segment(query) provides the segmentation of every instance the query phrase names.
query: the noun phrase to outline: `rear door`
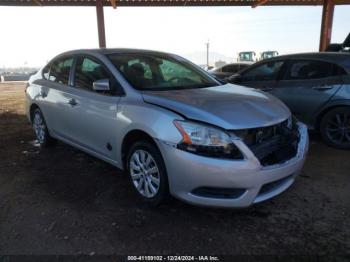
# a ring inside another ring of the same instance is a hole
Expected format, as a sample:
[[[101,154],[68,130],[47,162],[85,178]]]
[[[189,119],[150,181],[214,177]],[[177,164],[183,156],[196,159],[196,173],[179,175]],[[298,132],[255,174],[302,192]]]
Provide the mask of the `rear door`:
[[[73,56],[64,56],[56,59],[48,66],[43,71],[43,83],[41,83],[41,89],[39,94],[40,98],[40,107],[43,113],[49,129],[52,135],[69,136],[71,127],[67,120],[71,109],[67,103],[70,92],[72,88],[70,85],[71,71],[74,59]]]
[[[318,109],[328,102],[341,86],[342,82],[341,77],[337,74],[336,65],[327,62],[314,60],[289,60],[285,71],[281,79],[276,84],[274,88],[269,92],[281,99],[299,119],[306,123],[311,123],[314,116]]]
[[[94,57],[86,56],[77,56],[76,63],[74,71],[73,86],[71,96],[69,100],[71,112],[69,116],[72,127],[71,133],[71,137],[74,142],[95,153],[111,159],[115,159],[117,155],[115,151],[117,139],[117,131],[118,126],[116,121],[117,115],[117,108],[120,97],[117,94],[118,85],[114,77],[103,63]],[[102,79],[108,79],[111,87],[111,92],[106,91],[102,92],[93,90],[93,82]]]

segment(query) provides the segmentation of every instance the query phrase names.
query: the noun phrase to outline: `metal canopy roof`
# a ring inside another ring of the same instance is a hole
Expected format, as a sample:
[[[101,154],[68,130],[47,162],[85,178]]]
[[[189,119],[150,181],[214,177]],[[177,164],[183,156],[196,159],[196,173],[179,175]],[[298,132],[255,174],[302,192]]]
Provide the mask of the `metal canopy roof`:
[[[215,6],[250,6],[253,8],[263,5],[268,6],[310,6],[323,5],[320,41],[320,51],[324,51],[330,43],[332,28],[334,8],[335,5],[343,5],[350,4],[350,0],[0,0],[0,6],[96,6],[99,47],[106,47],[106,43],[103,6],[111,6],[116,9],[119,6],[145,6],[143,7],[152,6]]]
[[[269,6],[277,6],[275,5],[284,6],[291,6],[295,5],[299,6],[304,5],[322,5],[324,0],[102,0],[102,4],[105,6],[171,6],[256,6],[260,5]],[[0,6],[62,6],[96,6],[96,0],[0,0]],[[350,0],[334,0],[332,1],[335,5],[350,4]]]

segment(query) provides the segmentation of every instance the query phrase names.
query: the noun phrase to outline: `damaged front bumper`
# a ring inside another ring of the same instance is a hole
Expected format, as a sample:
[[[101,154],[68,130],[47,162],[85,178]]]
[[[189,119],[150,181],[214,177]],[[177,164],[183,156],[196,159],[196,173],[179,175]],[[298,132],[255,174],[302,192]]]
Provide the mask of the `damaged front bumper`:
[[[244,159],[240,160],[233,160],[204,157],[183,151],[161,141],[156,141],[163,155],[168,175],[169,185],[170,191],[172,195],[186,202],[197,205],[219,207],[247,207],[254,203],[260,202],[276,196],[291,186],[302,168],[308,149],[309,140],[306,126],[301,123],[297,123],[299,137],[296,155],[292,158],[281,163],[265,166],[261,164],[259,160],[248,146],[241,140],[234,140],[235,145],[239,148],[244,155]]]

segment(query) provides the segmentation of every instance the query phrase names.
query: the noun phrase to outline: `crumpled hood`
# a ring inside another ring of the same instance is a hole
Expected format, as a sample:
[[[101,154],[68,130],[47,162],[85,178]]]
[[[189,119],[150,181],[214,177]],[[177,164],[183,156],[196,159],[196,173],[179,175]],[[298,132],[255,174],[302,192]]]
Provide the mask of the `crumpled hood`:
[[[142,93],[144,101],[153,104],[169,109],[183,115],[189,119],[201,121],[208,123],[227,129],[240,129],[261,127],[273,125],[283,121],[290,116],[290,111],[280,100],[266,93],[253,89],[230,84],[226,85],[206,88],[163,91],[145,91]]]

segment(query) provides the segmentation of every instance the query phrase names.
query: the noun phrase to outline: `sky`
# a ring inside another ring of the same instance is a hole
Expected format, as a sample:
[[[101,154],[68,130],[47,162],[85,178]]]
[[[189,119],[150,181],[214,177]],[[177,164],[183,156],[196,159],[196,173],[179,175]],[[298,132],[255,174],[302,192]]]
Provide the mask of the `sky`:
[[[266,50],[277,50],[281,54],[314,51],[318,51],[322,8],[318,6],[304,7],[267,7],[261,6],[254,9],[246,7],[119,7],[115,10],[108,6],[104,9],[105,15],[107,47],[119,47],[147,49],[164,51],[179,54],[199,64],[205,63],[206,41],[210,41],[210,59],[211,63],[218,59],[233,61],[237,56],[237,52],[250,50],[258,52]],[[0,67],[23,66],[42,66],[55,55],[68,50],[84,48],[98,48],[98,41],[96,19],[96,11],[94,7],[0,7]],[[332,42],[342,42],[350,31],[350,6],[336,6],[333,23]]]

